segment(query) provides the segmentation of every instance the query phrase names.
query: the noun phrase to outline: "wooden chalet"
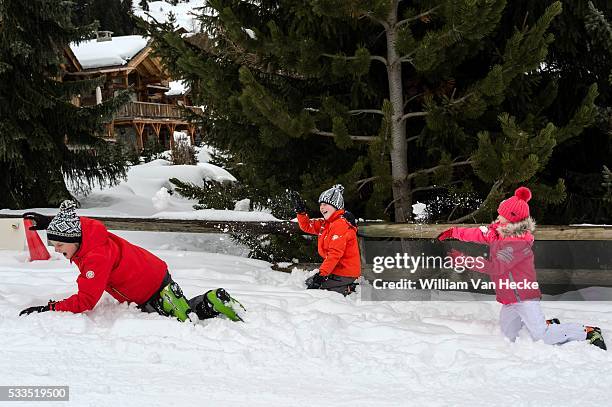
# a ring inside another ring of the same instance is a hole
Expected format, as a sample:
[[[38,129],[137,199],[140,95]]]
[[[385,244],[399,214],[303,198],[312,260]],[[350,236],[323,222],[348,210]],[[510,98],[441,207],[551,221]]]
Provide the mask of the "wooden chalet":
[[[188,91],[178,82],[173,82],[161,63],[160,59],[154,56],[146,38],[139,36],[112,37],[110,32],[98,32],[98,38],[73,45],[66,51],[65,81],[105,76],[104,85],[96,89],[92,94],[81,95],[72,102],[79,106],[90,106],[113,97],[117,91],[130,88],[132,100],[122,107],[107,125],[106,137],[111,140],[122,140],[134,143],[141,151],[147,139],[154,136],[162,145],[172,148],[174,131],[185,131],[190,137],[193,145],[198,130],[196,125],[189,121],[185,108],[195,113],[202,113],[200,108],[190,106]]]

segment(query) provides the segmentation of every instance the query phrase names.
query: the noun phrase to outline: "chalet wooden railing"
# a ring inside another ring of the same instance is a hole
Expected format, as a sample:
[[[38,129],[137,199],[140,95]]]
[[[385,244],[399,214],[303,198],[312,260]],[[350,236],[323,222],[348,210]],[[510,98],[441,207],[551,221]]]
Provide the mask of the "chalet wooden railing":
[[[121,107],[115,115],[115,118],[154,118],[181,119],[187,117],[182,107],[176,105],[144,102],[130,102]],[[189,106],[186,108],[196,113],[201,113],[201,109]]]

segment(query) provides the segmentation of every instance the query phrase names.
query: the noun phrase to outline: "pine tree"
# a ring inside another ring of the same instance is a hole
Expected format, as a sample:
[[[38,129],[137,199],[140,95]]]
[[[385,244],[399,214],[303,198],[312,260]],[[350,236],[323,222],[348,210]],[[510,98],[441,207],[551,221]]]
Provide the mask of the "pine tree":
[[[25,2],[14,0],[5,0],[0,3],[0,16],[2,35],[0,45],[0,157],[1,187],[5,192],[0,199],[0,206],[11,208],[57,206],[64,199],[70,197],[64,179],[72,183],[97,182],[103,185],[116,182],[125,174],[125,162],[120,151],[98,138],[94,132],[102,129],[102,121],[127,100],[127,94],[91,108],[78,108],[70,102],[74,95],[94,90],[99,81],[63,82],[60,64],[64,62],[64,49],[70,43],[91,34],[92,26],[78,28],[71,24],[71,6],[68,2],[37,0]]]
[[[114,36],[132,35],[137,32],[132,16],[132,10],[133,0],[76,0],[73,20],[76,25],[88,25],[97,22],[97,27],[99,30],[112,31]]]
[[[245,173],[245,178],[270,191],[278,179],[290,179],[280,186],[301,189],[313,201],[326,184],[339,181],[347,184],[348,202],[367,195],[366,217],[381,217],[393,205],[395,221],[409,220],[414,197],[430,197],[443,191],[455,192],[474,188],[488,195],[481,207],[471,213],[450,212],[461,219],[484,216],[499,198],[513,189],[517,183],[533,182],[545,167],[555,144],[577,136],[593,119],[593,99],[598,95],[595,86],[582,93],[583,104],[572,103],[570,119],[562,126],[555,126],[541,109],[554,103],[555,80],[542,74],[541,65],[554,38],[547,31],[552,20],[562,11],[558,1],[543,11],[532,24],[519,26],[507,35],[500,35],[499,24],[505,13],[510,13],[505,1],[432,1],[360,0],[265,1],[255,4],[234,0],[213,0],[201,18],[208,35],[184,39],[166,33],[161,26],[148,26],[159,53],[172,71],[187,78],[199,103],[207,106],[208,137],[234,154],[234,160],[267,184]],[[557,192],[556,199],[563,198],[562,182],[548,190]]]
[[[543,64],[541,74],[545,81],[555,81],[553,102],[542,108],[543,114],[557,125],[564,125],[569,122],[575,110],[575,102],[583,98],[593,83],[597,84],[599,94],[595,101],[595,122],[578,137],[569,138],[557,143],[546,169],[538,177],[539,182],[553,184],[561,177],[564,181],[566,198],[562,202],[551,205],[535,204],[534,214],[540,223],[608,223],[612,220],[606,207],[608,203],[602,202],[600,185],[602,165],[609,165],[612,154],[612,106],[612,88],[609,79],[611,60],[610,33],[609,29],[612,12],[612,3],[606,0],[562,0],[563,12],[552,21],[549,30],[555,37],[555,41],[549,45],[549,51]],[[527,0],[512,1],[511,13],[507,13],[502,22],[502,32],[511,33],[515,21],[524,21],[524,25],[532,25],[535,19],[553,0],[535,2]],[[534,193],[534,199],[541,195]]]

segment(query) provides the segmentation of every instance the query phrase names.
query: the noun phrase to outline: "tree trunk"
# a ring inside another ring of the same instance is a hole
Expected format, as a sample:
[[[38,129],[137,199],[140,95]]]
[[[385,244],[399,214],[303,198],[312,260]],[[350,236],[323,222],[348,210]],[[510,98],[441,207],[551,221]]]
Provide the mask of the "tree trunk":
[[[396,49],[396,45],[398,33],[395,27],[397,20],[397,0],[392,6],[386,21],[387,59],[387,67],[390,102],[393,108],[391,123],[391,139],[392,143],[390,153],[392,176],[392,184],[395,218],[395,222],[405,222],[411,219],[411,195],[409,189],[407,157],[406,124],[402,119],[404,106],[401,62]]]

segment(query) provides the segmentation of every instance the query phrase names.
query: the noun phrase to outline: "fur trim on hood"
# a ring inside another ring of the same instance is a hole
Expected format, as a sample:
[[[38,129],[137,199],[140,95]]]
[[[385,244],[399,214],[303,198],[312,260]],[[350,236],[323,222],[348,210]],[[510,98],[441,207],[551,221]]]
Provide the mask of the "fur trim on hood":
[[[536,223],[532,217],[528,217],[518,222],[504,224],[497,229],[500,235],[505,238],[508,237],[515,237],[520,236],[528,232],[532,233],[535,231]]]

